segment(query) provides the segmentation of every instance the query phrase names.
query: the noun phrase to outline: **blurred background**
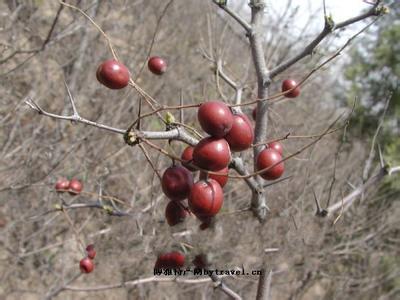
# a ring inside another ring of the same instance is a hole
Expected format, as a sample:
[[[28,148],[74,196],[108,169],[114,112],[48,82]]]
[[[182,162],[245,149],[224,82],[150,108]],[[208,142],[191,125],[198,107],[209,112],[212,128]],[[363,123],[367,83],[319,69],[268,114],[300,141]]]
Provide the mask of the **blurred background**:
[[[271,299],[396,299],[400,294],[400,265],[399,240],[400,192],[399,175],[388,176],[378,185],[374,185],[333,223],[340,210],[331,218],[317,218],[314,193],[322,207],[338,202],[379,170],[379,155],[371,155],[379,144],[386,162],[392,166],[400,165],[399,121],[400,117],[400,34],[399,1],[387,1],[391,11],[353,41],[339,57],[310,77],[302,88],[301,96],[293,100],[277,102],[270,107],[268,136],[272,140],[288,134],[307,136],[321,133],[342,113],[349,113],[356,98],[357,104],[348,128],[326,136],[320,142],[286,162],[286,174],[292,178],[268,188],[268,205],[271,210],[265,223],[260,224],[249,211],[251,192],[243,181],[231,178],[224,189],[225,203],[213,229],[199,231],[199,223],[193,216],[177,227],[170,228],[163,217],[168,202],[161,190],[159,180],[140,148],[127,146],[121,136],[97,128],[49,118],[37,114],[23,102],[30,97],[45,110],[59,114],[71,114],[71,109],[64,84],[65,80],[74,96],[79,113],[85,118],[125,130],[138,115],[140,95],[131,88],[115,91],[107,89],[96,80],[96,70],[99,64],[112,56],[103,35],[78,11],[60,5],[58,1],[34,0],[27,1],[5,0],[0,4],[0,299],[188,299],[224,299],[228,297],[209,282],[148,282],[111,289],[115,285],[153,276],[154,263],[159,253],[171,249],[185,252],[188,265],[196,254],[206,253],[211,255],[213,266],[222,269],[259,270],[264,260],[272,274]],[[234,103],[233,90],[222,81],[217,88],[214,63],[205,58],[205,53],[221,60],[225,71],[232,79],[246,83],[243,102],[256,99],[256,80],[247,38],[239,26],[210,1],[162,0],[110,1],[68,1],[86,12],[109,36],[121,60],[129,69],[135,82],[162,105],[178,105],[182,96],[184,105],[214,99],[224,99],[229,103]],[[319,1],[288,1],[268,5],[265,15],[265,48],[268,67],[273,67],[300,51],[323,27],[323,12]],[[300,80],[319,64],[331,56],[353,35],[372,19],[332,34],[318,47],[316,52],[277,77],[271,87],[271,94],[279,92],[281,81],[289,77]],[[53,210],[58,203],[95,203],[101,194],[118,200],[101,200],[129,214],[122,217],[108,215],[105,209],[89,208],[67,210],[75,232],[65,215]],[[369,3],[354,1],[325,1],[334,20],[340,21],[369,8]],[[247,300],[255,298],[259,276],[224,277],[225,283]],[[94,243],[97,251],[94,273],[79,276],[79,261],[83,255],[76,233],[85,244]],[[60,177],[77,178],[83,182],[85,192],[76,196],[55,193],[54,184]],[[146,66],[148,55],[158,55],[168,60],[168,70],[162,77],[150,73]],[[284,157],[292,154],[311,140],[306,138],[284,140]],[[172,161],[150,148],[146,148],[152,162],[161,173]],[[153,117],[142,122],[142,130],[164,130],[163,124]],[[194,109],[184,109],[184,122],[200,130]],[[248,18],[247,1],[228,1],[231,8]],[[183,143],[162,141],[159,146],[180,153],[185,147]],[[253,168],[250,150],[241,155],[249,169]],[[391,99],[385,117],[381,119],[387,99]],[[242,110],[250,116],[254,106],[246,106]],[[277,252],[265,253],[267,248],[278,248]],[[366,161],[372,161],[372,167],[366,171]],[[374,140],[379,123],[383,126]],[[151,111],[145,104],[143,111]],[[170,111],[178,118],[178,111]]]

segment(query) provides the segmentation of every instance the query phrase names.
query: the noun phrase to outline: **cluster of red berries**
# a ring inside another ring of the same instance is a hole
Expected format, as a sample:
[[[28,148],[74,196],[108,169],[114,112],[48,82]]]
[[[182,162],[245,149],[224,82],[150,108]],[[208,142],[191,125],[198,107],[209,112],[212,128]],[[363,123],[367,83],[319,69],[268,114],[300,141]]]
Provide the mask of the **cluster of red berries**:
[[[243,151],[251,147],[254,137],[254,132],[251,122],[245,114],[234,114],[225,103],[218,101],[209,101],[202,104],[198,111],[198,120],[202,129],[210,136],[203,138],[195,147],[187,146],[180,157],[183,161],[182,165],[174,165],[166,169],[162,177],[162,191],[171,200],[166,207],[165,214],[167,222],[171,227],[183,221],[191,211],[202,223],[201,229],[207,228],[215,215],[219,212],[223,204],[223,193],[222,189],[228,180],[228,166],[231,160],[231,152],[238,152]],[[267,180],[275,180],[282,176],[284,169],[284,165],[282,161],[282,145],[278,142],[269,143],[256,159],[257,170],[266,170],[259,175]],[[96,74],[98,81],[110,89],[122,89],[128,85],[130,78],[129,70],[121,63],[112,59],[104,62],[98,67]],[[183,266],[185,258],[180,252],[172,252],[159,255],[155,268],[173,268]],[[149,70],[156,75],[162,75],[167,70],[167,64],[162,58],[156,56],[149,58],[148,65]],[[288,79],[282,82],[282,91],[286,97],[293,98],[300,94],[300,89],[294,80]],[[61,182],[56,184],[56,190],[61,191],[67,190],[76,192],[71,184],[72,182]],[[88,273],[93,269],[93,264],[89,255],[80,262],[87,266],[84,270]],[[218,173],[208,175],[205,171],[200,171],[200,178],[196,183],[191,172],[197,171],[197,168]],[[253,109],[253,118],[256,119],[256,109]],[[184,205],[184,199],[188,199],[188,207]]]
[[[58,179],[55,185],[55,190],[60,193],[65,192],[70,192],[68,193],[72,195],[76,195],[78,194],[83,190],[83,186],[82,182],[77,179],[71,179],[69,182],[69,180],[65,178],[61,178],[59,179]]]
[[[94,267],[93,259],[94,259],[96,255],[96,251],[93,244],[91,244],[86,247],[87,256],[82,259],[79,264],[80,269],[82,273],[90,273],[93,271]]]
[[[171,200],[166,207],[165,215],[169,225],[173,226],[184,221],[190,210],[203,224],[199,227],[204,230],[223,206],[223,193],[222,189],[228,180],[228,166],[231,160],[231,152],[238,152],[243,151],[251,147],[254,136],[254,132],[251,122],[245,114],[234,114],[225,103],[218,101],[209,101],[202,104],[198,111],[198,120],[203,130],[210,135],[204,138],[194,147],[189,146],[185,148],[181,156],[184,165],[175,165],[167,168],[162,177],[162,186],[164,194]],[[260,176],[267,180],[275,180],[282,176],[285,165],[281,162],[283,149],[279,142],[268,143],[266,148],[257,156],[257,170],[267,169]],[[219,173],[207,175],[204,171],[200,171],[200,180],[195,183],[191,171],[196,171],[195,167]],[[183,201],[188,198],[188,207],[184,206]]]
[[[202,104],[198,111],[198,120],[203,130],[211,136],[202,139],[195,147],[187,146],[181,156],[184,165],[174,165],[166,169],[162,177],[162,188],[165,195],[171,200],[167,205],[165,213],[168,224],[172,226],[182,222],[190,211],[204,224],[209,224],[214,216],[219,212],[223,204],[223,193],[222,189],[228,180],[228,166],[231,160],[231,151],[239,152],[248,149],[253,142],[254,134],[250,120],[243,114],[233,114],[230,109],[225,103],[218,101],[210,101]],[[195,182],[192,174],[197,168],[204,169],[200,174],[200,180]],[[183,203],[184,199],[188,199],[188,208]],[[219,173],[207,175],[206,171],[211,171]],[[207,225],[200,228],[207,228]]]

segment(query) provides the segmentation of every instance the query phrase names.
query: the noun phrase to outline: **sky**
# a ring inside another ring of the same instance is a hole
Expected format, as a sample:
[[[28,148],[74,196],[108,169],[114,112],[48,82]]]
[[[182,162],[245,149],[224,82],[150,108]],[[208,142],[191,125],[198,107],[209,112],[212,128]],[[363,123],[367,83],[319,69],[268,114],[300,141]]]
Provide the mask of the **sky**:
[[[326,0],[326,4],[329,12],[331,12],[336,22],[342,21],[359,14],[363,9],[371,7],[372,6],[361,0]],[[318,7],[322,7],[322,1],[316,0],[310,0]]]

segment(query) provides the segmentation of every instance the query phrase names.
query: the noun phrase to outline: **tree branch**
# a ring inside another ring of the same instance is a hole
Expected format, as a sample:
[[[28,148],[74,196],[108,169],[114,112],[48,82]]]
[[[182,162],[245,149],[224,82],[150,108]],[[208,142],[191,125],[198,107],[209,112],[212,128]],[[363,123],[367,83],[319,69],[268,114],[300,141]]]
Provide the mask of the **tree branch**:
[[[371,9],[364,13],[358,16],[337,24],[335,25],[329,17],[325,17],[325,24],[323,29],[317,37],[312,41],[299,53],[271,70],[269,74],[270,78],[273,78],[287,69],[296,63],[300,60],[313,53],[315,49],[320,43],[323,40],[331,33],[337,30],[345,27],[365,19],[372,16],[380,16],[386,12],[383,8],[380,9],[376,3]]]
[[[251,25],[248,24],[242,17],[232,10],[225,5],[222,5],[215,0],[212,0],[213,3],[217,5],[229,15],[243,27],[246,32],[250,33],[252,29]]]
[[[252,26],[252,30],[249,35],[250,44],[253,62],[256,72],[258,89],[257,96],[258,99],[263,99],[268,97],[268,87],[270,83],[267,66],[266,67],[265,55],[263,47],[263,40],[262,23],[264,11],[266,4],[265,0],[252,0],[250,3],[252,14],[252,18],[251,22]],[[257,108],[257,116],[255,130],[254,144],[258,144],[265,139],[266,141],[268,124],[268,103],[265,101],[258,101]],[[266,204],[266,197],[264,189],[263,190],[253,191],[251,206],[254,214],[261,222],[265,220],[268,208]],[[263,150],[263,146],[259,146],[253,148],[254,158],[254,171],[256,171],[256,160],[259,153]],[[260,186],[263,185],[263,180],[261,177],[257,177],[257,181]]]
[[[227,286],[226,285],[222,280],[221,277],[217,276],[216,274],[212,273],[210,276],[211,280],[215,283],[216,287],[218,288],[232,299],[240,300],[243,298]]]
[[[329,215],[342,208],[343,205],[344,210],[351,206],[355,199],[366,191],[370,187],[376,185],[382,181],[386,176],[390,176],[398,172],[400,173],[400,165],[392,168],[382,168],[374,175],[369,178],[366,182],[362,184],[354,190],[348,195],[334,204],[333,204],[327,208],[328,214]]]

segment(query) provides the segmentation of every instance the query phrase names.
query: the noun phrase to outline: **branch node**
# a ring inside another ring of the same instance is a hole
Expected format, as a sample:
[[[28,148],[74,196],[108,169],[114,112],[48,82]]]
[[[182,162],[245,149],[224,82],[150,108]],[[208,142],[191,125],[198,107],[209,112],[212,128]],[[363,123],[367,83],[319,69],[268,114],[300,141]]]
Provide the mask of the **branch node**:
[[[114,210],[112,206],[108,205],[103,205],[103,208],[106,213],[110,215],[112,215]]]
[[[223,7],[227,5],[227,0],[215,0],[215,2],[218,6]]]
[[[332,16],[330,15],[325,17],[325,30],[329,31],[327,32],[332,32],[334,31],[336,26],[335,27],[335,23]]]
[[[140,143],[140,139],[137,133],[133,131],[129,130],[127,130],[124,134],[123,136],[125,143],[129,145],[130,146],[134,146]]]
[[[388,7],[384,5],[380,5],[375,8],[375,15],[377,16],[381,16],[389,13],[390,11],[389,7]]]
[[[325,217],[328,215],[328,211],[326,209],[322,209],[318,211],[317,211],[315,215],[318,217],[324,218]]]
[[[266,6],[265,2],[263,1],[265,0],[254,0],[250,1],[249,7],[250,6],[252,8],[263,10]]]

